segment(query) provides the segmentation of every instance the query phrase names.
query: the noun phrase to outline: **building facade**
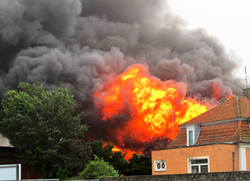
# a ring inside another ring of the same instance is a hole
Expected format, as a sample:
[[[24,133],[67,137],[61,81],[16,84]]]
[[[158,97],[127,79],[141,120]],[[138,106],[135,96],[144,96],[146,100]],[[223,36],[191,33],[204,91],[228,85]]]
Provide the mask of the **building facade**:
[[[155,175],[169,174],[192,173],[217,172],[242,171],[250,170],[250,108],[249,89],[244,89],[244,97],[235,97],[222,103],[214,108],[179,126],[180,130],[178,134],[171,144],[166,147],[165,149],[152,151],[152,174]]]

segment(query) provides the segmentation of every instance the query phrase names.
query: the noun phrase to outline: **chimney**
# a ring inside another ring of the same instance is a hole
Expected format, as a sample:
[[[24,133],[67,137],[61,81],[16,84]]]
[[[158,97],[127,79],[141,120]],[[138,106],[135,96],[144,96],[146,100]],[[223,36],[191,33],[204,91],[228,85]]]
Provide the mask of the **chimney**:
[[[244,89],[243,90],[243,96],[248,97],[246,98],[250,99],[250,88],[246,88]]]

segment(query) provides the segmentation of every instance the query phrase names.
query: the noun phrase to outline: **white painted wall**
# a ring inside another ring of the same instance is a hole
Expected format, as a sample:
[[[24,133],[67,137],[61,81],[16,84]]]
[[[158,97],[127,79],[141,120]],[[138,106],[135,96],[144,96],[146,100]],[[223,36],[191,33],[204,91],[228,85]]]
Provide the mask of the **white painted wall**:
[[[0,146],[10,146],[10,144],[8,138],[4,137],[1,133],[0,131]]]

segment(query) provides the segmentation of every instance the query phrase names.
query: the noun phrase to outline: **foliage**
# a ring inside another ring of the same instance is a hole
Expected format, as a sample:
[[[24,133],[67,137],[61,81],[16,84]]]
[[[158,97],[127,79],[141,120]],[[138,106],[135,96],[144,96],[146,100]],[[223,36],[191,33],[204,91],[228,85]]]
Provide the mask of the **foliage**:
[[[70,158],[67,156],[75,153],[72,153],[71,145],[74,144],[73,138],[76,138],[84,133],[88,129],[87,125],[80,125],[81,114],[73,115],[73,112],[76,105],[70,89],[61,87],[56,90],[49,91],[45,91],[43,87],[34,84],[20,83],[17,90],[11,90],[4,94],[7,99],[2,101],[2,119],[0,122],[1,130],[10,141],[10,144],[14,146],[18,152],[17,156],[22,163],[33,170],[41,171],[46,178],[57,177],[65,177],[69,174],[66,165],[76,158]],[[80,145],[81,149],[85,149],[83,145]],[[90,148],[86,148],[87,153]],[[83,154],[79,157],[83,159]],[[83,162],[86,163],[86,158]]]
[[[151,175],[151,159],[149,156],[132,154],[134,155],[133,156],[130,160],[129,158],[129,164],[128,162],[124,160],[124,158],[126,154],[121,151],[116,152],[112,152],[113,145],[109,143],[105,146],[103,146],[105,141],[101,140],[97,140],[95,141],[90,143],[91,148],[92,146],[93,154],[95,155],[107,162],[115,168],[113,169],[118,170],[119,174],[130,175]],[[150,141],[149,146],[149,151],[151,152],[152,143]],[[159,137],[158,141],[160,140],[162,141]],[[167,140],[163,139],[165,140],[164,141],[169,141]]]
[[[150,160],[149,156],[144,156],[142,153],[141,155],[133,154],[132,158],[130,160],[129,158],[129,163],[127,164],[125,170],[124,168],[123,174],[128,175],[151,175],[152,170],[151,169],[151,158]]]
[[[121,151],[116,152],[118,151],[114,152],[113,152],[112,156],[111,156],[109,161],[110,165],[112,165],[116,171],[117,169],[119,173],[119,174],[123,174],[124,170],[127,166],[128,162],[127,164],[127,161],[124,160],[124,158],[126,154],[127,153],[124,153]]]
[[[92,146],[93,154],[95,155],[107,162],[114,167],[115,170],[118,170],[119,174],[122,174],[123,171],[126,166],[127,162],[124,159],[124,158],[126,154],[121,151],[116,152],[118,151],[113,152],[112,150],[114,145],[113,145],[110,143],[108,143],[105,147],[104,145],[104,141],[102,140],[97,140],[95,141],[90,143],[91,148]],[[93,158],[94,160],[94,155]]]
[[[106,177],[119,177],[118,171],[113,169],[113,167],[103,160],[103,158],[98,158],[98,156],[94,155],[94,160],[89,163],[84,170],[80,173],[79,178],[80,179],[98,179]]]
[[[83,170],[88,162],[91,160],[92,152],[92,148],[87,144],[83,142],[83,139],[75,138],[73,138],[69,146],[68,162],[66,163],[66,167],[69,172],[69,175],[67,176],[75,176]]]
[[[90,145],[92,149],[93,153],[93,155],[92,159],[94,159],[94,155],[98,156],[99,158],[103,158],[104,161],[109,162],[110,160],[110,158],[113,154],[112,150],[113,146],[113,145],[109,143],[105,146],[104,145],[104,141],[102,140],[97,140],[92,142],[91,141]]]

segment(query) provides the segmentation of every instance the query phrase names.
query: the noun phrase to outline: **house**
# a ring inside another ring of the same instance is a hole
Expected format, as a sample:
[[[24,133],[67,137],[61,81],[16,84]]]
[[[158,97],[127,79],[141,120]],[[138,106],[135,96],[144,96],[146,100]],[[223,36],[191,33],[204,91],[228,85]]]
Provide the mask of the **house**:
[[[16,151],[14,147],[9,144],[9,140],[0,133],[0,181],[5,180],[10,180],[6,178],[10,178],[14,177],[12,175],[15,177],[23,179],[33,179],[42,178],[42,176],[41,174],[34,171],[28,169],[19,162],[15,155],[16,153]],[[9,172],[7,175],[6,172]],[[12,172],[15,172],[13,175]]]
[[[236,96],[226,101],[204,113],[183,124],[179,125],[180,131],[174,140],[165,149],[152,151],[152,175],[174,174],[187,173],[219,172],[238,171],[243,171],[250,170],[250,93],[250,89],[243,89],[243,96]]]

